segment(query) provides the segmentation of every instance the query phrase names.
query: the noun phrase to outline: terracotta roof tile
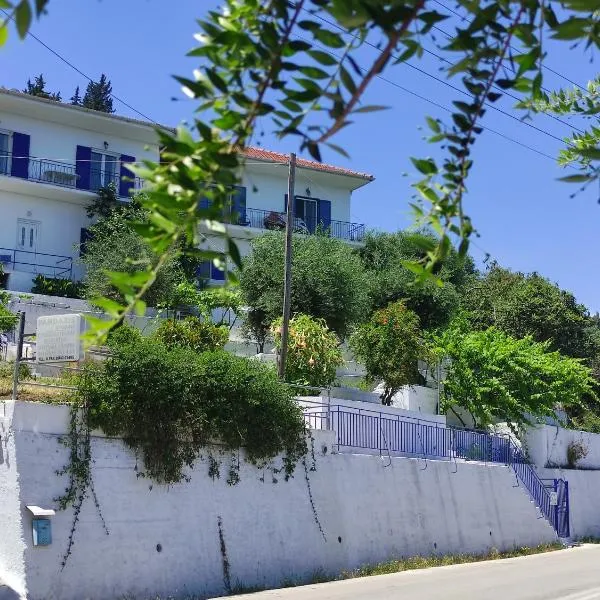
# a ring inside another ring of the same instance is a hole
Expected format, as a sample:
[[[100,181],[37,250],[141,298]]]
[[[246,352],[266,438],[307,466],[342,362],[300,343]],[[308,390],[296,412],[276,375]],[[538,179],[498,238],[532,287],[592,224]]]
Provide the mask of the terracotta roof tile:
[[[331,165],[301,158],[297,158],[297,166],[301,168],[305,168],[341,175],[359,178],[369,181],[373,180],[374,176],[366,173],[360,172],[345,168]],[[282,153],[266,150],[262,148],[252,147],[247,147],[242,153],[246,158],[251,159],[268,162],[287,163],[289,159],[289,155]]]

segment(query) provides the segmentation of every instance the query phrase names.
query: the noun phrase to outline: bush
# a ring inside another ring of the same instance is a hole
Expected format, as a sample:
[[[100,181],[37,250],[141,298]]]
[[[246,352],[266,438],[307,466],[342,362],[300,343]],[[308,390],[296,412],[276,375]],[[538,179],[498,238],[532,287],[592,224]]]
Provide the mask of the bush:
[[[84,287],[81,282],[72,281],[68,279],[47,277],[41,274],[34,276],[33,282],[32,293],[71,298],[83,298]]]
[[[307,386],[320,387],[330,386],[335,380],[337,367],[344,363],[338,339],[327,327],[324,320],[312,318],[306,315],[297,315],[290,320],[289,329],[288,350],[286,364],[285,379],[289,382]],[[272,323],[276,347],[281,351],[281,332],[282,320],[281,318]]]
[[[368,381],[384,380],[384,391],[381,396],[382,404],[390,405],[395,394],[404,386],[421,382],[422,378],[418,371],[418,360],[427,358],[428,352],[419,327],[419,318],[415,313],[407,309],[402,302],[395,302],[374,314],[369,322],[361,326],[351,337],[350,345],[357,359],[365,365]]]
[[[268,366],[221,351],[198,354],[188,348],[176,347],[170,349],[156,339],[140,338],[137,342],[114,344],[112,356],[102,363],[90,367],[80,381],[80,397],[89,407],[89,426],[101,428],[109,436],[122,436],[127,445],[143,456],[146,476],[166,485],[185,479],[184,467],[192,467],[202,448],[219,441],[224,451],[233,453],[227,482],[236,484],[239,467],[238,450],[244,448],[249,463],[265,466],[283,452],[283,468],[287,477],[293,473],[296,464],[306,453],[305,427],[301,410],[288,387],[277,379],[275,372]],[[210,475],[218,476],[214,458],[210,458]]]
[[[167,319],[163,321],[155,332],[154,337],[170,349],[177,347],[184,347],[199,353],[207,351],[222,349],[229,339],[229,331],[227,327],[221,326],[217,326],[210,322],[203,321],[196,317],[188,317],[182,320]]]
[[[0,333],[8,332],[13,329],[17,321],[17,316],[8,310],[5,305],[8,301],[7,294],[3,292],[0,298]]]

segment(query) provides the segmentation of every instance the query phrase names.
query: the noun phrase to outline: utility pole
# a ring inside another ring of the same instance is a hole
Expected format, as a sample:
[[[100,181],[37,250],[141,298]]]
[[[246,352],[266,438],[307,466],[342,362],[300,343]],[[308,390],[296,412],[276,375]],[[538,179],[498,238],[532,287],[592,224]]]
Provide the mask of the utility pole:
[[[289,324],[291,304],[291,272],[292,250],[292,236],[294,221],[295,185],[296,155],[291,152],[289,160],[288,187],[288,195],[286,221],[285,250],[284,290],[283,307],[283,319],[281,337],[281,348],[278,367],[278,373],[280,378],[284,380],[287,355],[289,332]]]

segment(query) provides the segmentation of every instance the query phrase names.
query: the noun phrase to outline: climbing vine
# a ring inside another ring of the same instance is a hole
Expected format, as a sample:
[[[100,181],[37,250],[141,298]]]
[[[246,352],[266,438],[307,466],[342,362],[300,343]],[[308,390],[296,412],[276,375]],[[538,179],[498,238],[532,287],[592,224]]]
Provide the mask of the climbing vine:
[[[110,535],[106,524],[94,486],[91,467],[91,441],[89,421],[89,412],[85,404],[74,403],[70,410],[69,434],[60,440],[69,450],[69,459],[67,464],[56,473],[61,476],[68,476],[69,482],[64,494],[55,499],[60,509],[64,510],[73,505],[73,520],[68,537],[67,548],[61,562],[61,568],[64,569],[71,554],[74,543],[74,538],[82,507],[87,497],[91,494],[95,506],[106,534]]]

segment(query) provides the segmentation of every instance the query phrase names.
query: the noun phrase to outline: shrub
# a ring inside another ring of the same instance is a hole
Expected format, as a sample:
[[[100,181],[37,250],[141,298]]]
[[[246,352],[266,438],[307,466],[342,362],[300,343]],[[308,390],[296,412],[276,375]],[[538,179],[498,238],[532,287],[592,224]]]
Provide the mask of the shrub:
[[[83,298],[84,287],[82,283],[69,280],[70,279],[46,277],[40,273],[34,277],[33,282],[32,293],[71,298]]]
[[[394,302],[384,309],[375,312],[370,321],[360,326],[350,339],[350,345],[357,359],[364,364],[367,374],[367,380],[374,381],[379,379],[384,381],[384,390],[381,396],[382,404],[390,405],[394,396],[403,386],[418,383],[423,380],[418,371],[418,360],[427,358],[428,352],[420,331],[418,315],[406,308],[402,302]]]
[[[101,428],[107,435],[122,436],[126,444],[143,455],[145,474],[160,483],[171,484],[186,478],[184,468],[192,466],[203,448],[217,441],[224,451],[233,453],[227,482],[236,484],[239,466],[238,450],[244,447],[246,460],[253,464],[265,466],[283,452],[283,467],[286,477],[292,475],[296,464],[306,453],[305,426],[301,411],[287,386],[278,380],[273,369],[265,365],[221,351],[198,354],[188,348],[176,347],[170,349],[156,339],[142,338],[133,343],[114,344],[112,356],[102,363],[89,367],[79,385],[80,396],[89,408],[89,426]],[[219,476],[212,457],[209,474]]]
[[[2,293],[2,295],[0,298],[0,333],[11,331],[15,325],[17,321],[17,316],[8,310],[5,305],[8,300],[6,293]]]
[[[314,319],[306,315],[301,314],[295,316],[290,320],[289,329],[288,349],[285,375],[286,381],[302,385],[318,387],[325,387],[330,385],[335,381],[337,367],[344,363],[337,336],[329,330],[323,319]],[[281,333],[282,319],[280,318],[273,323],[273,332],[277,349],[281,351]]]
[[[588,455],[588,449],[583,442],[579,441],[572,441],[568,444],[567,451],[567,463],[569,467],[573,469],[577,467],[577,463]]]
[[[154,335],[156,339],[160,341],[170,349],[177,347],[184,347],[199,353],[207,351],[222,349],[228,341],[229,335],[228,328],[223,326],[217,326],[210,322],[203,321],[196,317],[188,317],[182,320],[169,319],[162,322],[159,326]]]

